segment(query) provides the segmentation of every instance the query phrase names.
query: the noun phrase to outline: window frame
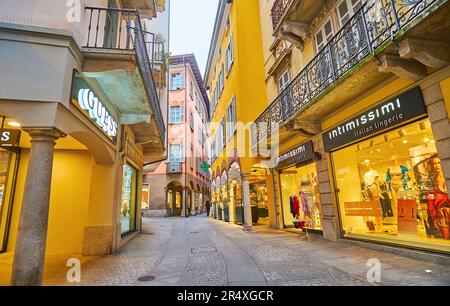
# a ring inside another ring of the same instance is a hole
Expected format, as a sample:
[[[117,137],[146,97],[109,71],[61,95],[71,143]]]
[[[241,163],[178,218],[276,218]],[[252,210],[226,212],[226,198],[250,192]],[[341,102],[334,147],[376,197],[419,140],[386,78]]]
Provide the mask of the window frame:
[[[291,76],[289,66],[281,75],[278,79],[278,84],[279,94],[280,94],[288,87],[291,82]],[[282,85],[281,86],[281,81],[282,79],[284,83],[284,79],[287,74],[287,81]]]
[[[335,32],[332,15],[330,15],[321,25],[315,32],[314,35],[314,42],[316,50],[316,53],[318,53],[323,49],[326,47],[330,40],[335,34]],[[322,47],[320,49],[317,40],[317,36],[320,32],[322,34],[324,43]],[[331,35],[327,36],[326,33],[325,28],[328,23],[330,23],[331,27]]]
[[[184,118],[183,110],[184,106],[180,105],[172,105],[174,106],[170,106],[170,118],[169,123],[172,124],[181,124],[184,122]],[[173,110],[178,108],[179,110],[179,121],[174,121],[173,118]]]

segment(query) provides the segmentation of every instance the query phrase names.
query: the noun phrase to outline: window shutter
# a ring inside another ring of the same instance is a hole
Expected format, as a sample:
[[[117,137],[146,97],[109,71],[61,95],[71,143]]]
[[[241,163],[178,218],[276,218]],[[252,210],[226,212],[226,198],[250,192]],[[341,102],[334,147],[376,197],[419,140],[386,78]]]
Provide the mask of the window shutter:
[[[180,162],[183,162],[185,157],[184,144],[180,144],[180,155],[179,153],[180,157]]]
[[[184,123],[184,106],[180,106],[180,116],[181,120],[180,120],[181,122],[179,123]]]
[[[180,80],[181,85],[181,89],[184,89],[185,88],[185,84],[184,75],[183,73],[180,73],[180,78],[181,82]]]

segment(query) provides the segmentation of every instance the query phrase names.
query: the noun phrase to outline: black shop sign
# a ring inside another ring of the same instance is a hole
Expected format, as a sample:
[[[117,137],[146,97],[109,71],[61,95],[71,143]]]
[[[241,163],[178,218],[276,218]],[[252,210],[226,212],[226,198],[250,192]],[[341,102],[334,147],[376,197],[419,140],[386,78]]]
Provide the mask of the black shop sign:
[[[292,149],[286,152],[281,154],[275,161],[277,168],[282,168],[290,165],[305,164],[313,161],[319,159],[318,153],[314,152],[312,140],[306,143]]]
[[[21,131],[17,129],[0,129],[0,147],[14,147],[19,145]]]
[[[426,110],[420,88],[417,87],[390,100],[380,104],[373,108],[324,133],[323,138],[325,151],[329,152],[337,148],[354,141],[359,140],[368,136],[393,127],[397,125],[415,118],[426,114]]]

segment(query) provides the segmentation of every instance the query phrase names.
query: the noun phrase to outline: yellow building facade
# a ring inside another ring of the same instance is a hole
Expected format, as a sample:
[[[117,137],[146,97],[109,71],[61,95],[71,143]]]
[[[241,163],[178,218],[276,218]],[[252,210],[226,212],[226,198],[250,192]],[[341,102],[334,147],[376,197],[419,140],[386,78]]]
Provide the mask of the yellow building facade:
[[[212,187],[214,209],[212,210],[216,218],[239,223],[244,223],[244,206],[249,203],[250,197],[249,185],[251,177],[253,161],[249,153],[249,132],[245,133],[245,125],[250,125],[264,108],[260,101],[267,101],[264,83],[263,58],[258,1],[250,0],[238,0],[236,1],[220,1],[214,29],[205,77],[205,85],[209,93],[211,104],[211,129],[213,182]],[[249,214],[247,220],[252,219]],[[252,222],[248,221],[249,228]]]
[[[269,220],[278,228],[299,232],[312,231],[323,235],[324,239],[335,241],[344,238],[446,253],[450,251],[448,190],[450,186],[449,61],[449,40],[445,28],[434,28],[448,16],[450,8],[447,1],[387,1],[381,0],[357,1],[259,0],[259,7],[264,57],[265,83],[268,100],[259,103],[266,105],[253,125],[252,148],[259,152],[269,143],[274,161],[266,185],[271,187],[275,196],[269,199]]]

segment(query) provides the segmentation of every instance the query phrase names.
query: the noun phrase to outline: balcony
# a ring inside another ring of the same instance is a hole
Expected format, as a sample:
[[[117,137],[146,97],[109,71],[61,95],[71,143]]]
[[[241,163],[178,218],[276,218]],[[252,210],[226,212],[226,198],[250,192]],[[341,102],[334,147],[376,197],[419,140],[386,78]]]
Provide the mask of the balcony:
[[[323,9],[327,7],[333,1],[321,0],[276,0],[271,11],[271,15],[274,37],[286,39],[302,48],[304,41],[309,39],[309,26],[313,20],[319,13]]]
[[[170,174],[181,174],[182,172],[182,167],[180,162],[171,162],[167,164],[167,173]]]
[[[157,7],[157,5],[156,0],[121,0],[122,6],[128,8],[136,8],[141,10],[145,13],[145,17],[152,18],[156,17]]]
[[[165,44],[162,42],[158,42],[153,35],[153,40],[146,42],[147,49],[152,55],[152,60],[153,76],[155,83],[157,87],[162,88],[166,87],[166,75],[167,69]]]
[[[121,9],[86,7],[89,24],[86,42],[82,50],[85,58],[83,73],[85,77],[95,79],[111,102],[115,105],[121,114],[120,123],[129,125],[135,134],[138,143],[142,144],[144,148],[145,162],[150,162],[154,159],[160,158],[165,149],[165,139],[166,129],[162,114],[153,73],[153,67],[159,55],[155,47],[154,34],[143,30],[141,17],[137,9]]]
[[[252,144],[255,145],[269,138],[272,133],[278,130],[281,140],[291,137],[293,132],[309,130],[306,134],[310,136],[320,132],[320,118],[329,114],[371,88],[381,83],[394,75],[413,80],[419,80],[428,74],[449,64],[448,51],[448,26],[436,27],[449,20],[450,10],[447,1],[437,0],[369,0],[342,28],[330,41],[305,67],[292,81],[288,87],[269,105],[252,126]],[[376,54],[377,60],[373,59]],[[420,22],[422,26],[417,26]],[[409,47],[414,44],[414,48]]]

